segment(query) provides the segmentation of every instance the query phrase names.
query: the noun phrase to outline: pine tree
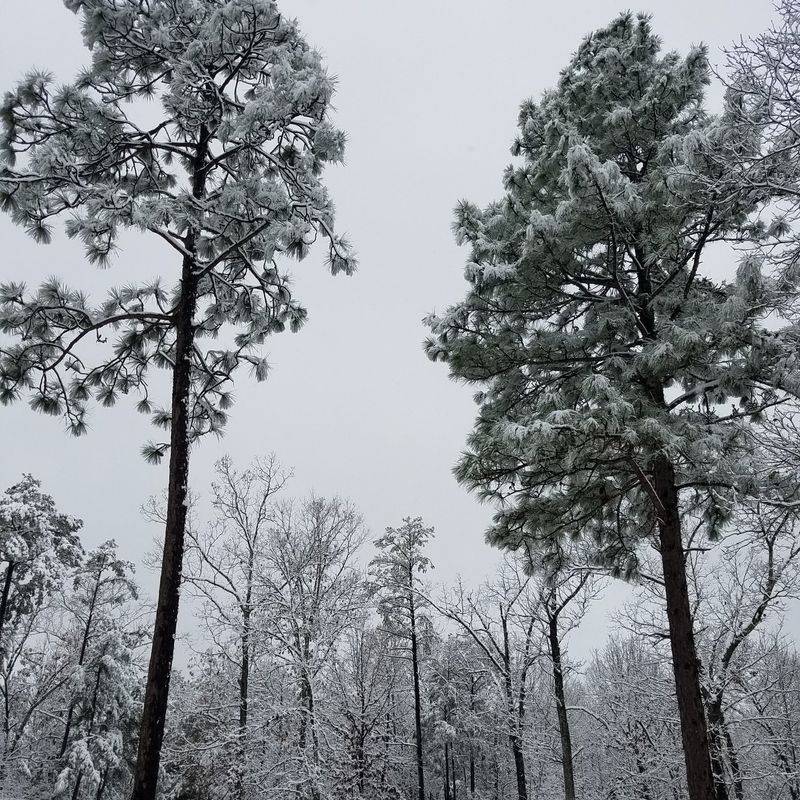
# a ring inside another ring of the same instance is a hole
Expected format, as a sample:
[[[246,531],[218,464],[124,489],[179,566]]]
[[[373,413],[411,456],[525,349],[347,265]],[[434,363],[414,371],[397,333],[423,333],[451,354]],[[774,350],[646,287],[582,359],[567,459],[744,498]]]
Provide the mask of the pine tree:
[[[45,597],[59,587],[64,578],[64,573],[77,565],[83,552],[77,533],[82,526],[81,521],[57,511],[53,498],[41,492],[41,482],[27,473],[19,483],[9,488],[0,498],[0,560],[4,565],[0,603],[0,660],[4,657],[7,637],[12,636],[17,624],[41,605]]]
[[[12,762],[20,762],[35,714],[63,684],[66,660],[61,652],[41,636],[43,621],[70,571],[80,562],[83,550],[77,535],[82,525],[81,521],[58,511],[53,498],[42,492],[40,481],[28,474],[0,496],[0,560],[3,564],[0,600],[0,745],[0,792],[4,790]]]
[[[125,774],[125,739],[130,730],[136,707],[136,692],[139,676],[133,656],[138,637],[122,629],[120,619],[114,619],[102,627],[90,643],[84,662],[76,677],[70,715],[71,733],[68,746],[62,754],[65,764],[58,776],[54,789],[55,796],[77,800],[81,798],[99,800],[111,794],[111,788],[119,784],[119,773]]]
[[[123,753],[136,710],[134,698],[140,677],[133,655],[134,648],[141,645],[142,632],[127,623],[132,603],[138,596],[138,588],[133,580],[134,566],[118,557],[115,541],[109,540],[87,555],[82,564],[76,569],[71,593],[65,603],[74,621],[66,642],[72,647],[73,667],[64,724],[57,755],[62,767],[56,782],[56,793],[79,798],[86,791],[97,800],[120,783],[120,773],[124,773]]]
[[[97,303],[55,278],[31,293],[19,282],[0,286],[0,329],[12,339],[0,348],[0,399],[7,403],[27,395],[34,410],[64,416],[72,433],[84,433],[86,409],[91,399],[110,407],[122,395],[139,395],[138,409],[169,431],[169,440],[148,444],[144,454],[155,462],[169,451],[169,486],[161,577],[141,729],[134,799],[154,800],[176,629],[186,516],[190,444],[207,432],[219,433],[225,424],[234,373],[244,364],[262,381],[269,368],[258,349],[270,333],[301,327],[306,315],[275,260],[283,255],[302,257],[319,235],[328,239],[330,271],[351,273],[355,265],[347,243],[333,232],[333,207],[319,176],[325,165],[342,159],[344,136],[326,120],[334,84],[294,23],[281,16],[272,0],[65,0],[68,7],[82,15],[84,40],[92,55],[91,64],[71,83],[58,87],[48,74],[33,73],[5,97],[2,109],[4,166],[0,168],[1,205],[40,242],[50,241],[52,221],[64,216],[66,233],[83,242],[89,262],[107,265],[124,228],[155,236],[175,263],[177,275],[164,286],[158,277],[147,283],[126,282]],[[165,368],[172,376],[171,401],[165,408],[155,407],[149,385],[150,367]],[[143,102],[157,99],[157,122]]]
[[[515,549],[524,543],[546,555],[576,533],[598,541],[605,563],[618,575],[635,576],[639,546],[653,540],[660,551],[690,799],[707,800],[715,796],[685,571],[681,512],[690,506],[702,511],[712,532],[726,521],[735,489],[750,492],[748,420],[782,399],[771,365],[782,364],[782,384],[796,391],[797,377],[780,352],[781,341],[762,332],[761,265],[753,256],[742,260],[735,285],[715,282],[701,272],[705,251],[713,242],[761,238],[766,230],[747,219],[764,195],[735,191],[736,172],[709,156],[732,131],[703,110],[703,91],[710,75],[704,47],[693,48],[686,57],[662,52],[647,17],[624,14],[584,40],[552,91],[522,106],[514,152],[521,160],[504,174],[505,197],[482,210],[467,202],[460,204],[454,225],[458,241],[470,245],[467,299],[428,321],[434,335],[426,344],[430,357],[447,361],[454,377],[481,384],[479,416],[456,474],[461,482],[499,505],[489,536],[499,546]]]
[[[372,564],[375,585],[379,593],[379,610],[383,618],[386,630],[395,637],[407,643],[411,661],[414,702],[415,752],[416,759],[418,800],[425,798],[424,747],[423,743],[420,677],[420,628],[421,612],[427,603],[420,594],[420,576],[433,567],[425,552],[425,547],[435,531],[424,526],[421,518],[404,518],[401,528],[387,527],[384,535],[374,542],[380,553],[373,559]]]

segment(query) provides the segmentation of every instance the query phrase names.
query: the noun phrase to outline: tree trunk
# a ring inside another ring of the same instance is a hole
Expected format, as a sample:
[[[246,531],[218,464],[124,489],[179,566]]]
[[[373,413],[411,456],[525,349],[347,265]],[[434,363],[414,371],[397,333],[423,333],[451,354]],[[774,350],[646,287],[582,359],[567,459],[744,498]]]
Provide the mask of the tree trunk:
[[[736,800],[742,800],[743,789],[738,766],[738,760],[733,747],[733,742],[728,733],[720,698],[715,698],[706,704],[707,717],[710,734],[711,754],[712,769],[716,783],[716,800],[728,800],[729,794],[725,778],[725,752],[727,751],[735,788]]]
[[[518,737],[513,733],[509,738],[514,762],[517,787],[517,796],[518,800],[527,800],[527,783],[526,779],[524,757]]]
[[[475,767],[474,750],[472,746],[470,748],[469,773],[469,778],[470,794],[473,798],[475,794]]]
[[[15,562],[9,561],[6,570],[0,602],[0,667],[5,668],[4,658],[5,654],[5,649],[2,637],[6,615]],[[2,762],[0,762],[0,789],[4,786],[7,775],[6,762],[8,752],[9,736],[9,717],[10,713],[9,704],[8,676],[4,676],[4,682],[3,699],[4,705]]]
[[[87,616],[87,621],[83,633],[81,647],[79,653],[78,666],[82,667],[84,663],[89,641],[96,603],[100,585],[101,573],[98,578],[93,591]],[[66,721],[58,758],[62,758],[68,747],[75,707],[75,702],[73,699],[69,704]]]
[[[78,773],[72,795],[71,796],[71,800],[75,800],[79,797],[80,789],[82,783],[83,773]]]
[[[413,681],[415,725],[415,742],[418,785],[418,798],[425,798],[423,749],[421,715],[421,700],[419,670],[419,659],[416,629],[416,620],[413,590],[409,596],[411,636],[411,646]]]
[[[548,634],[549,646],[553,669],[554,689],[561,744],[562,765],[565,800],[575,800],[575,788],[572,743],[567,713],[564,687],[562,658],[558,632],[558,616],[551,616],[548,621],[549,629]]]
[[[744,800],[744,789],[741,771],[741,767],[732,737],[723,713],[720,717],[722,729],[727,747],[728,757],[731,769],[733,779],[734,793],[736,800]]]
[[[108,768],[104,769],[102,774],[101,779],[98,784],[95,800],[102,800],[105,790],[107,782],[108,774]]]
[[[246,758],[248,712],[249,704],[249,670],[250,648],[250,609],[247,605],[243,612],[243,629],[241,643],[241,658],[239,682],[239,762],[237,766],[236,787],[236,792],[240,800],[244,800],[245,793],[243,776]]]
[[[715,800],[715,788],[711,764],[709,738],[701,693],[698,661],[696,652],[685,568],[685,562],[679,514],[678,494],[673,466],[665,455],[661,454],[654,461],[652,473],[654,490],[661,507],[657,509],[660,543],[674,675],[681,727],[682,741],[690,800]]]
[[[449,745],[445,741],[444,746],[444,800],[451,800],[450,777]]]
[[[316,769],[318,761],[318,747],[315,723],[315,717],[313,687],[304,665],[300,680],[300,698],[301,712],[298,745],[304,760],[308,765],[308,735],[311,734],[311,764],[312,774],[308,783],[311,800],[319,800],[320,795],[317,783]]]
[[[97,709],[97,700],[102,676],[104,669],[101,661],[101,665],[98,669],[91,703],[91,711],[87,733],[90,737],[93,731],[95,718]],[[84,772],[80,770],[77,775],[72,795],[72,800],[77,800],[79,796]]]
[[[0,597],[0,656],[4,651],[3,639],[2,638],[7,611],[8,602],[14,569],[15,569],[15,562],[9,561],[6,570],[2,593],[2,597]]]
[[[245,629],[242,640],[241,649],[242,662],[241,660],[239,686],[240,690],[239,707],[239,721],[240,737],[244,740],[246,733],[248,715],[249,695],[249,622],[245,622]]]
[[[507,707],[509,732],[508,736],[514,762],[517,787],[517,800],[527,800],[527,782],[524,758],[519,733],[520,729],[519,724],[522,720],[515,706],[511,666],[511,655],[510,640],[508,632],[507,620],[501,609],[503,640],[504,685]],[[520,688],[521,703],[524,696],[524,678],[523,684]],[[520,711],[524,708],[520,704]]]
[[[642,754],[634,737],[630,744],[635,756],[635,760],[637,771],[641,777],[639,784],[640,788],[639,790],[641,800],[653,800],[648,780],[647,779],[648,771],[642,757]]]
[[[711,749],[710,755],[712,771],[715,783],[715,800],[728,800],[728,793],[725,778],[725,771],[723,753],[723,744],[718,732],[711,724],[709,733]]]
[[[170,453],[166,520],[160,580],[153,637],[140,726],[138,750],[131,800],[155,800],[165,722],[178,616],[188,499],[191,366],[195,332],[193,323],[197,300],[197,278],[195,271],[196,232],[190,229],[185,238],[185,248],[188,253],[183,259],[179,302],[177,307],[176,336],[172,379]],[[208,143],[208,132],[203,127],[193,163],[192,194],[200,200],[205,192],[205,165]]]

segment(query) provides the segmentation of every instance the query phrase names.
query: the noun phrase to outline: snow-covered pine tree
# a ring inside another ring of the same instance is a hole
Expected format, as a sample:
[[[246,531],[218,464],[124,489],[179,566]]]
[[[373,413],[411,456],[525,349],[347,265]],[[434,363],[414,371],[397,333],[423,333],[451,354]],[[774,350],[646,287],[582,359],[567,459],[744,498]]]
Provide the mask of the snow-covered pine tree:
[[[384,535],[374,542],[379,554],[371,562],[373,580],[378,594],[378,608],[383,618],[385,628],[390,635],[404,642],[410,655],[414,701],[415,752],[417,773],[417,790],[419,798],[425,798],[425,781],[420,679],[420,631],[421,613],[427,604],[420,592],[422,575],[433,567],[425,552],[427,544],[434,534],[434,528],[424,526],[421,518],[404,518],[399,528],[387,527]]]
[[[138,588],[133,579],[134,565],[118,557],[115,541],[109,540],[90,552],[75,571],[71,594],[64,600],[71,620],[64,644],[71,650],[72,672],[67,688],[65,720],[58,737],[56,794],[78,798],[87,795],[96,799],[113,794],[129,778],[123,758],[138,708],[134,699],[141,675],[134,658],[134,649],[143,643],[143,631],[130,623],[131,603],[138,598]]]
[[[59,512],[52,497],[44,493],[38,480],[28,474],[0,495],[0,562],[2,566],[2,588],[0,592],[0,738],[0,793],[9,789],[6,783],[19,777],[10,773],[25,773],[25,747],[36,713],[62,684],[66,658],[42,634],[51,604],[72,568],[80,562],[83,550],[77,535],[82,525],[80,520]]]
[[[258,380],[266,378],[267,364],[258,349],[270,333],[301,326],[306,316],[275,260],[285,255],[302,257],[320,234],[328,239],[331,272],[353,272],[354,260],[347,243],[333,232],[333,207],[319,176],[325,164],[341,160],[345,136],[327,121],[333,87],[320,58],[270,0],[66,0],[66,5],[82,16],[84,40],[92,55],[91,63],[74,82],[57,87],[49,75],[33,73],[5,97],[2,110],[5,163],[0,172],[3,207],[39,241],[50,241],[52,221],[65,216],[67,234],[84,242],[88,261],[103,265],[111,259],[119,233],[127,227],[157,237],[176,271],[165,287],[158,276],[148,283],[126,282],[99,302],[53,278],[31,294],[22,283],[6,283],[0,290],[0,330],[17,340],[0,348],[0,396],[5,403],[27,395],[36,411],[64,415],[73,433],[84,433],[86,406],[93,399],[108,407],[121,395],[139,395],[138,408],[170,431],[169,440],[146,446],[146,457],[156,461],[169,450],[169,485],[161,579],[141,730],[139,759],[133,796],[137,800],[154,800],[176,626],[186,512],[190,444],[206,432],[220,432],[232,401],[231,386],[236,367],[249,364]],[[150,366],[167,369],[172,375],[172,399],[164,409],[153,407],[148,381]],[[142,108],[146,98],[158,101],[155,122],[153,107]],[[213,346],[203,344],[222,334]]]
[[[26,473],[20,482],[7,489],[0,499],[0,561],[3,565],[2,584],[0,591],[0,662],[5,657],[6,637],[13,636],[17,624],[34,611],[63,581],[65,572],[77,565],[83,552],[77,533],[83,525],[81,521],[58,511],[52,497],[42,492],[40,481]]]
[[[55,783],[54,795],[72,800],[88,799],[120,798],[127,787],[125,755],[137,708],[136,698],[140,674],[134,659],[134,651],[141,637],[124,629],[120,618],[107,618],[89,643],[83,663],[74,676],[70,720],[71,726],[69,743],[63,754],[64,765]]]
[[[609,566],[620,575],[635,576],[638,547],[651,540],[660,551],[690,799],[707,800],[715,795],[684,566],[681,506],[701,507],[711,528],[725,520],[729,487],[751,488],[746,456],[748,419],[779,400],[766,365],[780,360],[757,351],[756,343],[777,348],[779,337],[762,336],[758,262],[745,258],[733,286],[703,275],[703,256],[712,243],[763,235],[763,227],[748,224],[748,215],[764,194],[734,191],[736,174],[706,155],[731,131],[703,111],[703,91],[710,75],[704,48],[693,48],[685,58],[662,50],[647,17],[624,14],[585,39],[551,91],[522,106],[514,152],[522,160],[504,174],[505,197],[482,210],[465,201],[457,208],[456,237],[472,249],[465,273],[469,286],[465,301],[428,320],[433,335],[426,345],[430,357],[447,361],[454,377],[482,385],[479,416],[456,472],[461,483],[499,505],[489,537],[500,546],[517,549],[523,542],[548,554],[564,538],[580,535],[596,539]],[[796,376],[787,371],[780,379],[796,384]]]

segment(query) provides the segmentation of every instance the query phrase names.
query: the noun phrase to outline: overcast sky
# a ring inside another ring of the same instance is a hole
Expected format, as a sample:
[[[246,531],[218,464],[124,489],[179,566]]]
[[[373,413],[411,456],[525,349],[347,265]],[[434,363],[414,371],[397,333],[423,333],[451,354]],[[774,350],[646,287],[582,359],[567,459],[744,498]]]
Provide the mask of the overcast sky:
[[[236,386],[237,401],[223,441],[205,440],[192,454],[192,487],[202,496],[214,461],[227,452],[241,465],[270,450],[296,471],[292,492],[347,496],[359,506],[374,535],[408,515],[421,515],[438,533],[430,552],[440,579],[450,580],[459,572],[472,581],[481,578],[497,557],[482,538],[490,513],[456,484],[451,472],[475,415],[470,388],[449,381],[445,366],[428,362],[422,351],[422,316],[463,296],[462,268],[465,254],[455,246],[450,230],[452,208],[461,197],[484,203],[498,196],[521,101],[551,86],[584,34],[607,23],[622,7],[607,0],[483,0],[283,0],[282,10],[298,18],[309,41],[325,54],[330,72],[339,78],[335,120],[349,138],[346,164],[326,176],[338,209],[338,227],[349,234],[359,253],[360,271],[353,277],[327,275],[319,252],[293,268],[297,294],[310,310],[309,322],[300,333],[278,335],[266,346],[273,368],[268,382],[256,385],[243,373]],[[157,532],[140,517],[139,506],[165,485],[166,468],[147,465],[139,454],[142,443],[155,435],[148,422],[123,400],[113,409],[92,409],[90,434],[78,441],[65,435],[61,421],[35,414],[24,404],[0,409],[0,487],[11,485],[25,471],[38,476],[63,509],[85,520],[84,541],[90,546],[114,537],[125,556],[138,563]],[[100,275],[83,261],[80,247],[59,234],[51,246],[39,246],[3,216],[0,220],[0,277],[36,281],[53,274],[85,289],[157,275],[176,277],[178,265],[169,251],[136,235],[123,238],[123,250],[109,271]],[[34,65],[68,81],[86,60],[77,19],[57,0],[2,0],[0,43],[0,90],[5,90]],[[666,47],[685,51],[690,44],[706,41],[716,62],[723,45],[766,26],[772,11],[770,0],[653,0],[636,9],[650,12]],[[580,649],[598,641],[607,611],[623,594],[617,588],[583,628]],[[719,104],[719,89],[710,92],[711,106]]]

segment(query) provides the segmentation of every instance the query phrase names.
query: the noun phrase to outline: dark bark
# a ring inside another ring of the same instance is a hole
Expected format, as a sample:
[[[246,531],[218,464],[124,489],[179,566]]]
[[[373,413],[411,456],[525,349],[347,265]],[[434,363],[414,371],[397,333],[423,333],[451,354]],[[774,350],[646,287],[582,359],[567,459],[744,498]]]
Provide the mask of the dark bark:
[[[196,232],[190,229],[184,243],[188,254],[183,258],[179,301],[176,310],[176,337],[172,378],[170,451],[166,522],[156,614],[139,734],[139,744],[131,800],[155,800],[166,715],[177,625],[184,550],[188,495],[189,465],[189,402],[191,386],[191,365],[195,331],[193,322],[197,300],[195,261]],[[192,193],[195,198],[201,199],[205,192],[205,163],[208,145],[208,133],[202,128],[193,164]]]
[[[470,747],[469,776],[470,795],[474,797],[475,791],[475,768],[474,751],[472,747]]]
[[[239,682],[239,762],[237,766],[236,785],[236,792],[240,800],[244,800],[245,790],[243,776],[246,758],[248,712],[249,706],[249,673],[250,651],[250,618],[249,597],[252,583],[248,582],[248,603],[245,607],[242,614],[243,628],[241,643],[241,658]]]
[[[527,781],[524,757],[519,732],[518,722],[522,722],[522,717],[524,713],[524,675],[521,680],[519,708],[515,708],[511,664],[509,635],[506,616],[501,611],[503,638],[503,653],[504,681],[507,706],[509,733],[509,742],[514,763],[517,788],[517,800],[527,800]]]
[[[729,793],[725,778],[725,757],[727,757],[732,779],[734,794],[737,800],[743,800],[744,791],[739,764],[733,741],[728,730],[723,710],[721,696],[706,702],[707,717],[710,733],[712,768],[716,782],[716,800],[728,800]]]
[[[744,800],[744,787],[740,764],[737,752],[726,721],[724,714],[721,714],[721,720],[720,724],[726,744],[729,762],[733,780],[734,795],[737,800]]]
[[[449,746],[447,742],[445,742],[444,747],[444,800],[451,800],[450,773],[450,769]]]
[[[249,611],[243,615],[243,634],[241,644],[241,659],[239,683],[240,694],[239,701],[239,726],[241,739],[244,740],[246,736],[246,732],[248,716],[249,698],[249,672],[250,646]]]
[[[510,742],[515,768],[517,787],[517,794],[518,800],[527,800],[527,787],[525,769],[524,756],[520,745],[519,738],[515,735],[510,735]]]
[[[105,790],[107,784],[108,774],[108,768],[104,769],[102,774],[101,779],[98,784],[95,800],[102,800]]]
[[[318,757],[318,746],[315,722],[314,697],[311,681],[304,666],[300,679],[300,701],[301,711],[298,742],[299,749],[305,756],[308,748],[308,737],[309,731],[311,736],[311,764],[316,768]],[[311,800],[319,800],[320,795],[315,774],[309,784],[309,792]],[[308,642],[303,646],[307,664],[309,655]]]
[[[97,702],[102,676],[104,670],[101,665],[98,669],[92,697],[89,723],[87,732],[87,736],[91,736],[94,728],[94,723],[97,710]],[[75,784],[72,795],[72,800],[77,800],[79,796],[83,777],[82,770],[77,773]]]
[[[679,515],[678,493],[673,465],[665,455],[661,454],[655,458],[652,469],[653,487],[658,503],[658,524],[674,675],[677,696],[688,788],[690,800],[714,800],[716,793],[711,763],[709,737],[701,693],[699,666],[695,644],[685,568],[685,560]]]
[[[81,646],[79,654],[78,665],[82,667],[84,663],[92,626],[93,618],[102,575],[102,570],[98,575],[93,591],[87,615],[87,621],[83,632]],[[62,758],[68,747],[75,707],[75,702],[71,701],[68,708],[64,731],[58,757]]]
[[[3,633],[5,621],[7,613],[8,602],[13,575],[15,567],[15,562],[9,560],[6,570],[2,594],[0,598],[0,655],[2,655],[4,649],[3,642]]]
[[[554,689],[561,744],[562,766],[565,800],[575,800],[575,790],[573,756],[570,730],[566,707],[561,649],[558,633],[558,617],[552,614],[548,621],[548,639],[553,671]]]
[[[80,788],[82,783],[82,777],[84,776],[80,772],[77,777],[71,798],[71,800],[77,800],[79,796],[80,792]]]
[[[698,661],[695,644],[685,567],[685,560],[679,511],[679,500],[674,466],[666,454],[660,452],[651,463],[652,482],[638,470],[638,476],[644,490],[650,494],[658,519],[659,540],[665,589],[670,641],[688,789],[689,800],[714,800],[715,791],[710,752],[710,742],[703,704]],[[648,264],[648,251],[637,241],[633,247],[637,269],[637,313],[646,337],[654,342],[658,337],[654,307],[650,300],[653,289]],[[650,377],[641,381],[652,405],[660,410],[666,409],[663,381]],[[696,249],[696,259],[700,258],[703,242]]]
[[[723,754],[724,746],[717,730],[711,723],[709,732],[711,749],[710,752],[711,766],[715,784],[715,800],[728,800],[728,793],[725,778],[725,768]]]
[[[642,755],[635,738],[630,744],[634,753],[637,771],[642,779],[639,783],[639,791],[641,800],[653,800],[648,781],[646,778],[648,771],[646,766],[643,760]]]
[[[421,699],[419,669],[419,658],[416,628],[416,611],[413,590],[409,595],[410,629],[414,699],[415,729],[415,746],[417,770],[418,798],[425,798],[423,747],[421,715]],[[409,586],[413,588],[413,574],[409,574]]]

